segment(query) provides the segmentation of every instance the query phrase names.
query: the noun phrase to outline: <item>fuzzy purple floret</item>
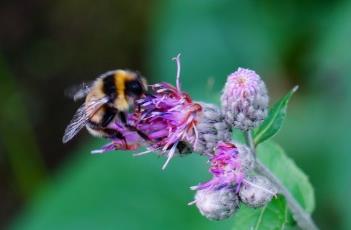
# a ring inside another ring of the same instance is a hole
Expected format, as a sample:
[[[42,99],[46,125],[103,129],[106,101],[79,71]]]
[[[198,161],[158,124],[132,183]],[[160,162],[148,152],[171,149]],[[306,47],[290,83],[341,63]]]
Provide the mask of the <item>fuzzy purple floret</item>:
[[[210,160],[211,165],[209,171],[213,176],[213,177],[210,181],[197,185],[191,188],[195,190],[208,189],[217,189],[223,187],[229,186],[233,186],[237,188],[237,191],[239,191],[240,186],[244,178],[244,174],[239,156],[238,150],[236,146],[231,143],[219,142],[217,146],[215,154]]]
[[[178,143],[182,141],[192,146],[196,144],[197,136],[197,131],[196,129],[198,113],[201,113],[202,107],[198,104],[193,102],[189,96],[175,87],[167,83],[160,83],[152,86],[152,88],[155,93],[139,100],[137,105],[140,109],[140,115],[136,122],[135,122],[137,129],[147,134],[150,139],[148,149],[159,152],[163,155],[167,155],[169,159],[175,154]]]

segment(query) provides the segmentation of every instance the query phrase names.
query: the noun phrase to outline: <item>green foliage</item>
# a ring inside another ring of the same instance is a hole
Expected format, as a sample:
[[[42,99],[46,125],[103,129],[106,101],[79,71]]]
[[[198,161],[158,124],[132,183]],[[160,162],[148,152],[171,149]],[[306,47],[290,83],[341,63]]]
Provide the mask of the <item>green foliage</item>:
[[[234,224],[232,227],[233,230],[241,229],[264,230],[283,229],[287,229],[284,227],[293,226],[294,224],[291,215],[285,200],[283,196],[279,196],[273,199],[270,203],[261,208],[255,209],[242,205],[239,212],[235,216]]]
[[[277,176],[299,202],[305,210],[311,213],[315,207],[314,191],[307,177],[285,153],[281,147],[272,141],[268,141],[261,144],[257,150],[259,159]],[[258,209],[255,209],[244,206],[242,206],[234,217],[234,225],[233,229],[279,229],[284,229],[284,227],[295,227],[295,223],[283,197],[278,196],[278,198],[274,198],[270,203],[263,207]]]
[[[280,180],[288,189],[306,211],[311,213],[314,209],[315,205],[314,190],[307,177],[295,163],[295,162],[286,155],[284,150],[277,144],[271,141],[268,141],[258,146],[257,152],[259,158]]]
[[[291,91],[272,106],[266,119],[254,133],[254,138],[256,145],[267,140],[275,135],[279,131],[282,126],[286,116],[288,103],[293,94],[297,91],[298,87],[299,86],[295,86]]]

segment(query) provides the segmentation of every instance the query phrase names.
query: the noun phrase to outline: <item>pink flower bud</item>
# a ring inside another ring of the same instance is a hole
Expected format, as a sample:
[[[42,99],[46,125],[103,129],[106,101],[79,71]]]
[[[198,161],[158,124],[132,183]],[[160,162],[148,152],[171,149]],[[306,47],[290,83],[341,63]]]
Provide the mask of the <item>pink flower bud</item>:
[[[228,76],[221,98],[222,108],[225,116],[228,123],[241,130],[246,131],[256,127],[264,120],[267,115],[268,104],[269,100],[266,87],[260,76],[253,71],[248,69],[239,68],[237,71]]]
[[[239,206],[239,200],[233,189],[229,187],[224,187],[216,190],[210,189],[206,189],[197,191],[195,196],[195,200],[194,202],[202,215],[211,220],[222,220],[230,217],[235,211]]]
[[[191,187],[193,190],[212,189],[217,189],[226,186],[230,186],[234,187],[238,190],[245,176],[240,157],[238,152],[238,148],[233,144],[229,142],[224,142],[220,141],[217,146],[215,153],[210,159],[210,163],[211,165],[209,171],[213,176],[212,179],[204,183],[200,183],[199,185]]]
[[[239,196],[242,202],[243,202],[249,206],[255,208],[261,207],[268,203],[276,193],[276,189],[268,179],[262,176],[258,175],[254,176],[255,177],[245,179],[240,189]]]

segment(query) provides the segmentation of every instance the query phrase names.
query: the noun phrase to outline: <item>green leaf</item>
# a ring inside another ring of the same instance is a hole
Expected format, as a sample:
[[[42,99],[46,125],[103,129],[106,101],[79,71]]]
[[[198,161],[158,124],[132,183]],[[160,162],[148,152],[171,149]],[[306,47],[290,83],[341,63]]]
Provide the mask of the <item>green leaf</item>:
[[[286,229],[286,227],[291,226],[291,227],[295,225],[285,200],[283,196],[279,196],[273,199],[270,203],[259,209],[255,209],[242,205],[237,213],[234,218],[234,224],[232,228],[233,230],[239,229],[262,230],[282,229]]]
[[[295,86],[290,92],[273,105],[273,106],[270,110],[268,116],[262,124],[254,133],[254,138],[256,145],[267,140],[275,135],[280,129],[281,128],[287,113],[287,106],[289,101],[293,94],[297,91],[298,87],[299,86]]]
[[[278,177],[307,212],[312,212],[315,206],[314,191],[307,177],[296,165],[291,159],[287,157],[283,149],[275,143],[271,141],[268,141],[259,146],[257,151],[259,159]],[[233,229],[261,229],[265,230],[272,229],[287,229],[296,227],[296,225],[289,210],[288,209],[287,204],[284,198],[280,196],[277,198],[273,198],[273,200],[263,208],[257,209],[250,208],[243,205],[238,211],[234,217],[234,225]]]
[[[258,156],[261,161],[275,174],[288,189],[297,200],[307,212],[311,213],[314,209],[315,205],[315,200],[313,187],[310,183],[308,178],[303,172],[295,163],[295,162],[286,155],[285,152],[279,145],[272,141],[267,141],[259,146],[257,150]]]

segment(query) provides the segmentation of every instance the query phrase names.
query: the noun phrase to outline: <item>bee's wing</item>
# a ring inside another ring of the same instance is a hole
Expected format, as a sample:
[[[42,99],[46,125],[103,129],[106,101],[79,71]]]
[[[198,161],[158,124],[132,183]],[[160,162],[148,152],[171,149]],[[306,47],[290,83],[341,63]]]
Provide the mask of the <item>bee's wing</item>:
[[[85,97],[90,91],[92,87],[93,83],[94,82],[90,82],[86,83],[83,83],[77,86],[73,86],[65,90],[65,95],[71,98],[75,101],[76,101]]]
[[[98,109],[108,101],[108,97],[104,97],[100,99],[93,100],[87,104],[83,104],[76,112],[73,117],[69,125],[66,127],[64,135],[62,140],[64,144],[65,143],[66,143],[74,137],[86,124],[91,117],[96,113]]]

